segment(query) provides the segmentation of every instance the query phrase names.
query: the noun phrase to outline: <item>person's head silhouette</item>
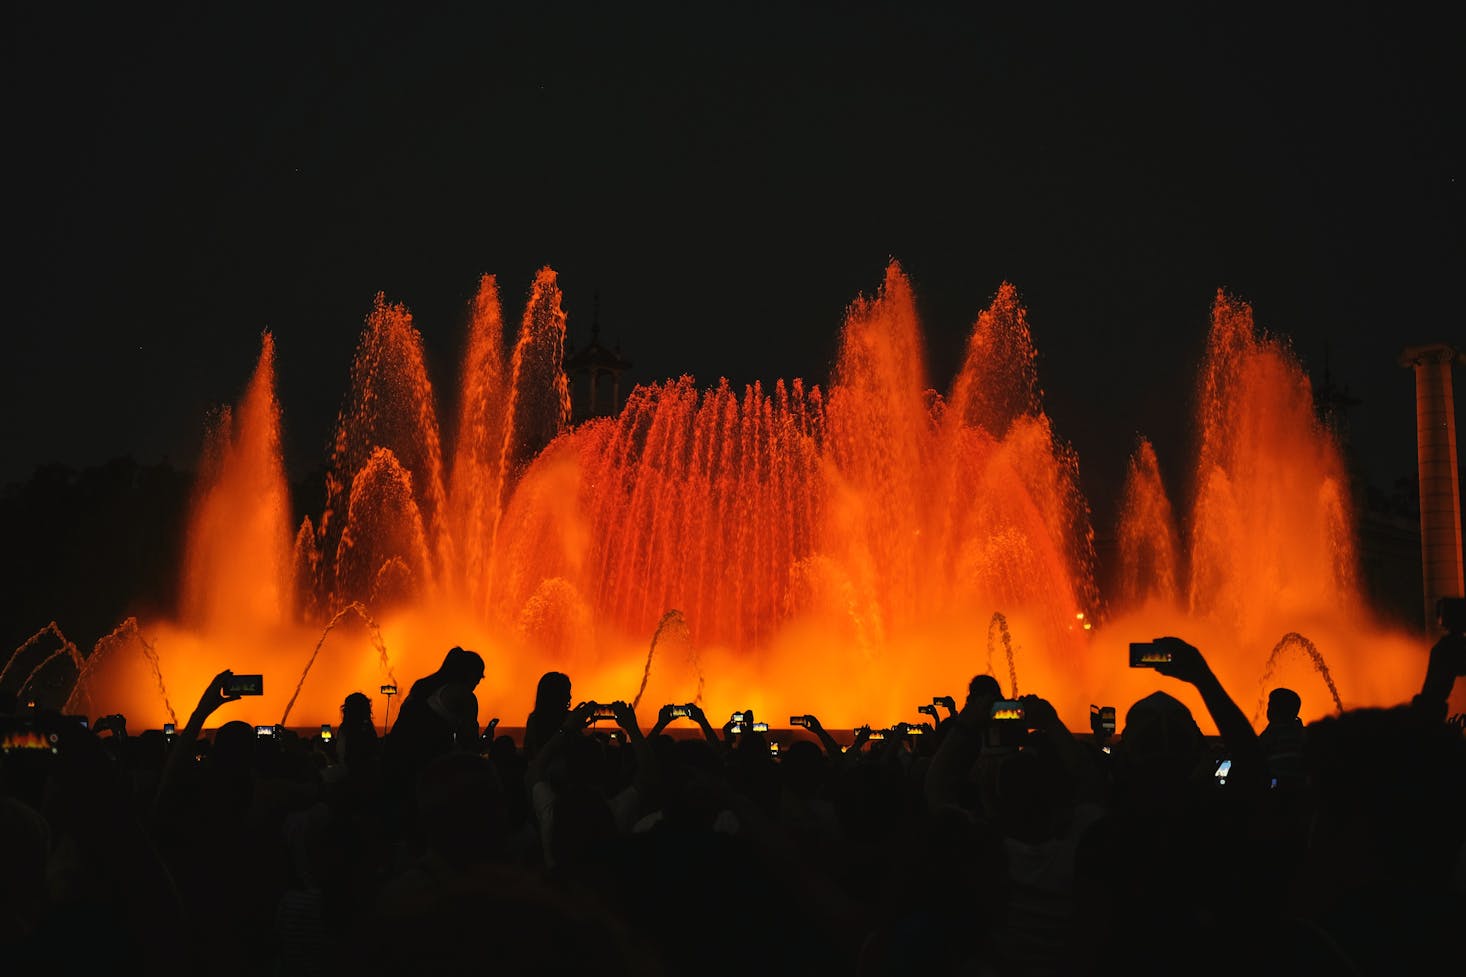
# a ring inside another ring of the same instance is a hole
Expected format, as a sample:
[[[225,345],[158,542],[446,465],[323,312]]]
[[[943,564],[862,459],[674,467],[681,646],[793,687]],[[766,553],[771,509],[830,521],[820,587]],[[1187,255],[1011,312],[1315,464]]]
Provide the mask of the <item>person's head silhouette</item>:
[[[372,722],[372,704],[370,698],[361,692],[353,692],[346,697],[341,707],[342,724],[348,726],[363,724],[370,726]]]
[[[1269,724],[1286,724],[1298,721],[1301,707],[1301,697],[1291,689],[1280,687],[1273,690],[1269,696],[1266,714]]]
[[[438,673],[446,683],[456,683],[464,685],[471,691],[476,687],[485,675],[485,665],[482,657],[475,652],[456,646],[448,651]]]
[[[1164,692],[1157,691],[1134,703],[1126,715],[1124,728],[1116,748],[1117,773],[1130,785],[1166,788],[1184,783],[1196,769],[1204,755],[1205,738],[1190,711],[1183,703]]]
[[[535,697],[534,712],[543,714],[562,713],[569,709],[571,702],[571,681],[567,674],[556,671],[550,671],[543,674],[538,683]]]
[[[989,700],[997,700],[1003,698],[1000,684],[994,676],[985,673],[974,676],[969,684],[968,694],[970,698],[985,698]]]

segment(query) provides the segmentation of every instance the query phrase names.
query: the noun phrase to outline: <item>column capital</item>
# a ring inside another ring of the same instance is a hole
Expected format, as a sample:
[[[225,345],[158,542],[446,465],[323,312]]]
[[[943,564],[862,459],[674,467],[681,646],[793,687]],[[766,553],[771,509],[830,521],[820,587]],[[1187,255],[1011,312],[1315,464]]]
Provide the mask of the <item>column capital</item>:
[[[1450,345],[1441,343],[1406,347],[1399,356],[1399,364],[1404,367],[1410,367],[1426,364],[1452,364],[1457,362],[1466,361],[1466,356]]]

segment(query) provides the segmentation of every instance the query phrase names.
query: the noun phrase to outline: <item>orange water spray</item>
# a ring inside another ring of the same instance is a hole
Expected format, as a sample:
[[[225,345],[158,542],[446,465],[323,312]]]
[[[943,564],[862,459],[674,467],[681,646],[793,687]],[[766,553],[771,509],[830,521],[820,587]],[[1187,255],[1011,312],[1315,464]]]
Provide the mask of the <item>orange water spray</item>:
[[[506,353],[496,280],[485,276],[470,308],[468,350],[461,369],[449,488],[445,491],[436,400],[410,314],[378,295],[357,350],[332,452],[324,510],[303,518],[292,549],[284,513],[272,342],[268,336],[242,401],[220,417],[190,534],[181,622],[156,622],[156,644],[139,646],[171,684],[191,688],[236,663],[301,680],[258,703],[313,722],[331,718],[345,693],[371,684],[388,664],[405,675],[430,672],[452,644],[479,649],[490,666],[478,696],[490,715],[526,714],[542,671],[566,670],[589,698],[623,698],[622,690],[704,698],[773,714],[816,712],[831,726],[914,718],[915,705],[965,686],[1000,633],[1016,694],[1015,645],[1024,649],[1024,689],[1046,697],[1080,729],[1091,701],[1126,703],[1162,686],[1204,713],[1188,690],[1150,670],[1125,668],[1125,643],[1174,633],[1199,645],[1234,696],[1260,679],[1306,685],[1278,637],[1304,634],[1337,683],[1328,706],[1401,702],[1418,682],[1418,642],[1378,627],[1360,598],[1346,481],[1338,447],[1314,414],[1309,383],[1285,344],[1257,333],[1247,304],[1219,293],[1198,389],[1198,461],[1178,519],[1147,441],[1132,458],[1119,528],[1121,583],[1098,622],[1092,534],[1074,452],[1055,434],[1038,389],[1035,343],[1016,290],[1006,283],[974,325],[962,366],[945,396],[929,388],[912,286],[893,262],[878,292],[850,304],[829,387],[799,381],[699,387],[691,377],[638,386],[617,415],[570,427],[564,361],[566,320],[554,271],[536,274],[511,353]],[[87,658],[87,692],[157,718],[132,685]],[[347,633],[307,688],[303,678],[345,611],[371,620],[366,641]],[[655,650],[670,619],[685,632],[695,676]],[[257,554],[235,568],[221,554]],[[1306,699],[1305,720],[1323,707]]]

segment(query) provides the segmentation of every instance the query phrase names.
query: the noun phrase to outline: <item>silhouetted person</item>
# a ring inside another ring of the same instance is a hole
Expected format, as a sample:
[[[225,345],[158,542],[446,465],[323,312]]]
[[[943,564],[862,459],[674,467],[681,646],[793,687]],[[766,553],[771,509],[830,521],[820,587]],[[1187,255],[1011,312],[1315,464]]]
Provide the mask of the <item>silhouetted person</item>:
[[[524,740],[524,757],[531,759],[563,725],[570,709],[572,690],[570,677],[562,672],[551,671],[543,674],[538,683],[534,706],[526,721]]]
[[[359,735],[364,739],[368,737],[373,741],[377,739],[371,700],[367,695],[361,692],[353,692],[345,698],[340,709],[341,721],[337,731],[338,738],[337,751],[342,752],[348,751],[350,742]]]
[[[1111,809],[1084,832],[1075,859],[1075,896],[1080,928],[1070,966],[1078,973],[1233,973],[1238,961],[1257,951],[1264,937],[1252,925],[1253,853],[1246,840],[1246,800],[1262,793],[1264,767],[1251,723],[1227,694],[1198,649],[1181,639],[1168,637],[1155,640],[1171,653],[1171,661],[1155,670],[1161,675],[1189,683],[1200,695],[1220,733],[1233,775],[1225,788],[1216,785],[1212,752],[1189,708],[1163,691],[1144,697],[1130,708],[1113,751]],[[1221,957],[1205,949],[1225,943],[1237,951]]]
[[[1295,691],[1279,687],[1270,693],[1266,712],[1267,724],[1258,737],[1272,785],[1281,788],[1291,788],[1301,785],[1304,777],[1304,726],[1299,716],[1302,700]]]
[[[1271,974],[1326,973],[1372,975],[1447,972],[1459,964],[1460,922],[1466,914],[1466,896],[1459,874],[1466,849],[1466,742],[1457,730],[1409,706],[1355,709],[1309,724],[1304,755],[1315,808],[1296,897],[1296,922]]]
[[[484,677],[485,667],[483,659],[478,653],[455,646],[448,651],[440,667],[434,672],[414,682],[400,708],[399,717],[393,731],[405,720],[410,720],[414,711],[425,706],[428,698],[442,686],[451,683],[460,683],[473,690]]]
[[[977,699],[999,700],[1003,698],[1001,687],[997,679],[990,674],[985,673],[973,676],[969,684],[968,691],[968,700]]]
[[[354,692],[346,697],[341,707],[341,721],[336,731],[334,741],[325,745],[331,762],[322,773],[322,778],[332,792],[332,798],[357,812],[368,811],[375,805],[382,781],[382,742],[379,738],[373,720],[371,699],[361,692]]]
[[[407,830],[414,819],[415,807],[412,799],[418,774],[436,757],[453,750],[472,722],[475,741],[477,734],[476,714],[477,704],[471,692],[484,677],[484,661],[477,653],[456,646],[449,650],[437,671],[414,682],[403,702],[397,719],[387,737],[384,761],[386,795],[391,807],[392,820],[389,829],[399,834]]]

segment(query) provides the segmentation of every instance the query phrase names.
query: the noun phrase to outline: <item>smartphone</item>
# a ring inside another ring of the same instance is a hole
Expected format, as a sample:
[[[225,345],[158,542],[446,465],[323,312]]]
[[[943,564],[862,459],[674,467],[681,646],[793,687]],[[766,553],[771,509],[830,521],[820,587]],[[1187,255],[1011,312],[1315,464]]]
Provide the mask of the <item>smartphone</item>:
[[[872,730],[868,738],[873,741],[883,741],[887,737],[888,730],[881,729],[883,730]]]
[[[685,718],[689,717],[689,706],[685,705],[677,705],[670,708],[669,713],[672,718]]]
[[[790,716],[789,722],[791,727],[799,727],[808,728],[808,715],[797,715],[795,716]]]
[[[275,735],[275,727],[270,725],[257,725],[255,728],[257,738],[273,738]]]
[[[1091,705],[1090,712],[1091,731],[1094,735],[1099,736],[1114,733],[1116,726],[1116,716],[1115,707],[1109,706],[1104,707]]]
[[[918,713],[931,716],[935,720],[940,722],[936,705],[931,705],[921,705],[917,707]]]
[[[388,683],[380,685],[380,694],[389,697],[397,694],[398,692],[397,685]]]
[[[986,742],[988,746],[997,749],[1012,749],[1022,747],[1028,741],[1028,731],[1022,702],[1017,700],[996,700],[991,707],[989,715],[990,721],[986,730]]]
[[[1159,664],[1165,664],[1171,662],[1172,658],[1170,651],[1152,642],[1131,642],[1129,646],[1129,664],[1131,668],[1142,667],[1154,667]]]
[[[755,732],[765,733],[769,731],[768,723],[759,721],[752,724],[752,731]]]
[[[736,724],[742,724],[745,720],[745,714],[742,710],[731,714],[730,721]]]
[[[734,723],[729,728],[729,733],[736,735],[743,733],[743,727],[741,723]]]
[[[1218,785],[1226,785],[1230,773],[1231,763],[1231,759],[1222,759],[1217,765],[1214,774]]]
[[[779,743],[776,741],[770,741],[769,746],[770,753],[772,757],[777,758],[779,755]]]
[[[928,731],[925,725],[918,724],[916,725],[908,725],[906,729],[907,735],[916,736],[923,735]]]
[[[171,722],[163,724],[162,730],[165,736],[172,736],[176,734],[176,724]]]
[[[995,720],[1013,720],[1020,721],[1025,718],[1023,705],[1021,701],[1015,700],[996,700],[990,710],[989,718]]]
[[[259,674],[235,674],[225,683],[224,692],[229,695],[248,696],[263,695],[263,677]]]
[[[609,705],[596,704],[592,716],[592,720],[615,720],[615,710]]]
[[[955,712],[955,699],[951,696],[935,696],[932,701],[933,706],[943,706]]]
[[[330,742],[333,737],[333,731],[331,725],[328,723],[323,723],[320,727],[320,737],[323,742]]]

